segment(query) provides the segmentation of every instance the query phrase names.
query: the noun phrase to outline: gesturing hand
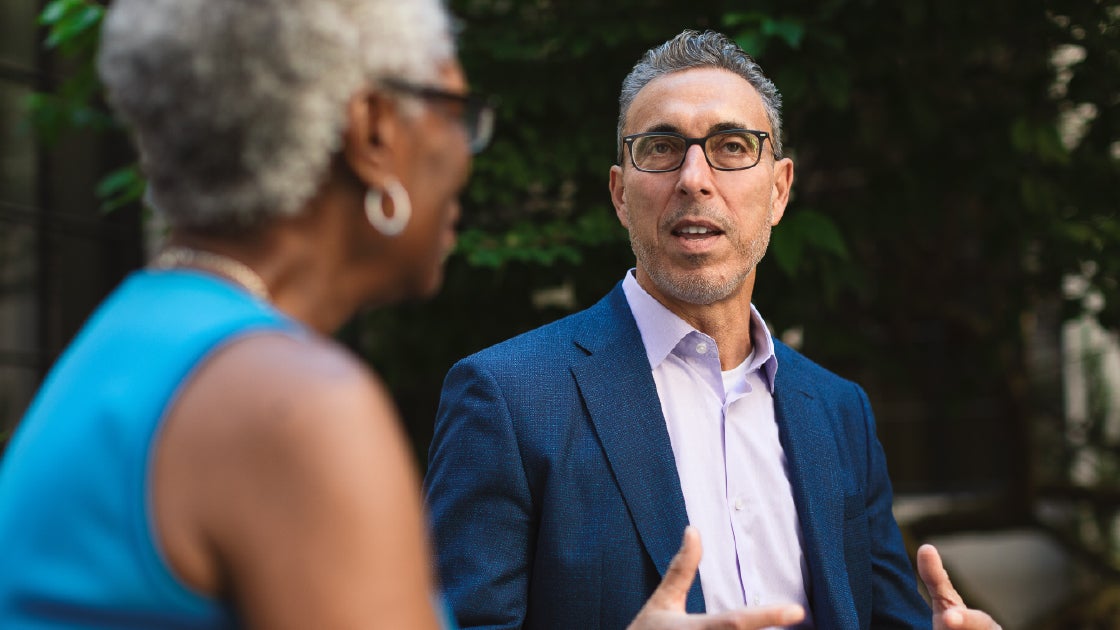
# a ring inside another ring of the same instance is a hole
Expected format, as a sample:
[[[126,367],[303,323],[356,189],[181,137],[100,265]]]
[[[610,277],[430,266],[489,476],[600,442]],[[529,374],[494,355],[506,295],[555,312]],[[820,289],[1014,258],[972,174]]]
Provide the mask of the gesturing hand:
[[[939,554],[934,546],[926,544],[919,548],[917,556],[918,571],[930,595],[933,612],[933,630],[1000,630],[1000,626],[987,614],[982,611],[967,608],[960,596],[954,588],[944,567]]]
[[[702,554],[699,532],[690,525],[685,530],[680,549],[671,562],[661,583],[630,625],[628,630],[667,630],[671,629],[702,630],[754,630],[776,626],[785,626],[800,622],[805,614],[801,606],[792,604],[740,609],[716,614],[689,614],[685,612],[687,594],[696,574]]]

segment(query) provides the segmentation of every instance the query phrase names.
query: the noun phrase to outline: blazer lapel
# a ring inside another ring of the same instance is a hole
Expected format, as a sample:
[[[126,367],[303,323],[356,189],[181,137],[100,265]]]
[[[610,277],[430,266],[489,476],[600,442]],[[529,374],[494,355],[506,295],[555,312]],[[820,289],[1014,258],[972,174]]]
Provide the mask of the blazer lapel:
[[[812,578],[810,594],[816,625],[821,628],[857,628],[859,623],[850,592],[843,552],[843,483],[833,476],[840,463],[832,428],[820,403],[806,386],[797,369],[798,358],[775,342],[779,359],[774,398],[776,420],[779,426],[779,436],[787,459],[790,478],[803,536],[804,551]]]
[[[670,561],[677,551],[688,519],[670,442],[655,385],[639,332],[620,285],[588,312],[587,325],[574,341],[589,354],[584,361],[573,363],[572,371],[608,461],[644,546],[660,574],[664,576]],[[701,587],[697,578],[688,594],[687,610],[701,613],[704,609]]]

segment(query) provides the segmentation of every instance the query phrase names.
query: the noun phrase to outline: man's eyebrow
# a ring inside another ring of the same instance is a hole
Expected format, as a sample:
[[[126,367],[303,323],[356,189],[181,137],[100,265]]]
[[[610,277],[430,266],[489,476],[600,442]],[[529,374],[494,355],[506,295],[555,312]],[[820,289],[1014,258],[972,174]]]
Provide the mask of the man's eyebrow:
[[[660,123],[653,126],[646,131],[648,133],[660,133],[664,132],[673,133],[680,133],[679,128],[669,123]]]
[[[735,129],[750,129],[751,127],[745,123],[729,121],[718,123],[709,127],[708,132],[710,134]]]
[[[711,134],[734,129],[747,129],[751,128],[748,124],[737,121],[725,121],[709,126],[707,133]],[[659,123],[647,129],[645,133],[682,133],[679,127],[670,123]]]

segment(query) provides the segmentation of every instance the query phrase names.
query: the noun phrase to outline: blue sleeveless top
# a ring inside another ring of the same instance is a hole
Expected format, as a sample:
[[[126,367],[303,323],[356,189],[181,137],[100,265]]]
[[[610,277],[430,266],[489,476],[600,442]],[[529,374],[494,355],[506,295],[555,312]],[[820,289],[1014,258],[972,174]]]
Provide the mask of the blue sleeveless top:
[[[299,331],[300,325],[237,287],[215,277],[189,270],[136,272],[100,306],[51,371],[13,437],[0,465],[0,626],[6,630],[61,628],[76,629],[206,629],[238,627],[230,607],[191,590],[173,575],[154,537],[149,471],[154,440],[166,411],[192,370],[217,347],[250,332],[268,330]]]

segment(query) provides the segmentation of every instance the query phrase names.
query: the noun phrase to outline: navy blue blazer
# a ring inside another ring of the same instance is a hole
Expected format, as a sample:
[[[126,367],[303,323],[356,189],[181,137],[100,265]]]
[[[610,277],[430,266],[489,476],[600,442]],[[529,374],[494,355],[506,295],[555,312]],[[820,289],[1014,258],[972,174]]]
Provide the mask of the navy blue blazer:
[[[431,446],[426,486],[442,589],[463,628],[624,629],[654,590],[678,548],[688,518],[666,426],[642,341],[620,284],[593,307],[485,350],[456,363],[446,378]],[[831,373],[781,343],[775,342],[778,365],[774,392],[776,417],[787,460],[810,578],[807,588],[815,625],[821,629],[930,628],[930,610],[917,591],[914,574],[892,512],[892,491],[868,399],[860,387]],[[688,611],[705,610],[699,577],[688,594]]]

